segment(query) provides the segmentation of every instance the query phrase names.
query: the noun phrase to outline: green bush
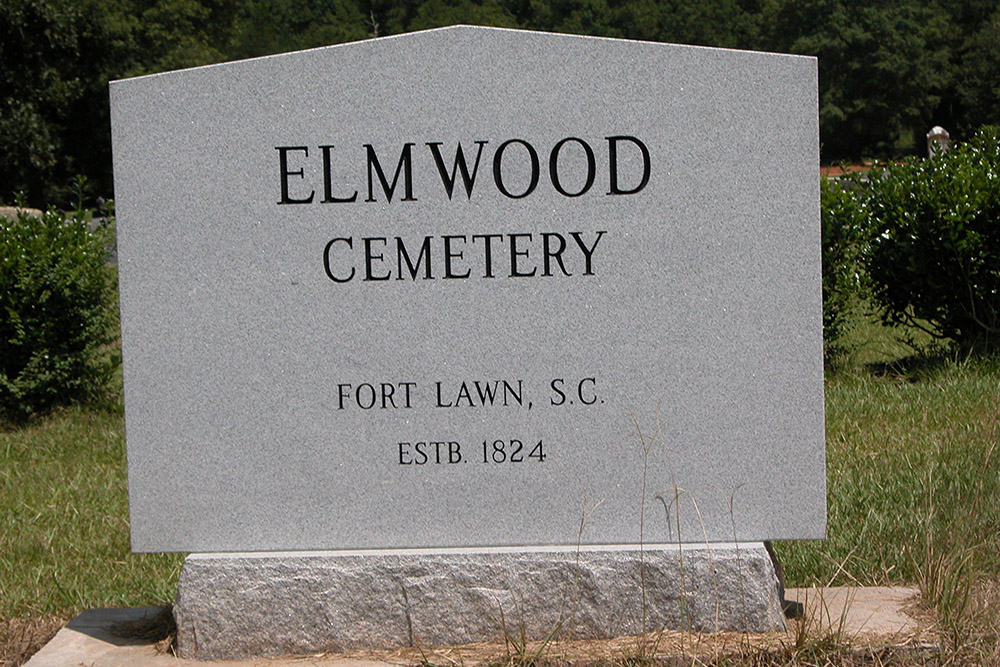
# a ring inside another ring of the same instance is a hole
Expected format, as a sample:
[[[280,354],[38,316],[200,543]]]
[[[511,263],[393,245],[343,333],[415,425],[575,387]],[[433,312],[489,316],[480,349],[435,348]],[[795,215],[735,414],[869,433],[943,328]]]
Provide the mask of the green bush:
[[[110,227],[105,221],[94,232],[88,231],[89,214],[79,211],[68,216],[51,210],[37,218],[20,211],[15,219],[0,218],[0,415],[12,420],[19,420],[54,406],[90,400],[102,394],[108,385],[116,361],[107,346],[114,340],[112,325],[115,317],[113,279],[106,264]]]
[[[823,314],[823,335],[825,354],[828,358],[840,350],[839,341],[847,324],[849,307],[854,300],[860,287],[859,264],[859,251],[865,223],[865,212],[857,197],[858,180],[849,178],[843,180],[825,179],[821,181],[822,282]]]
[[[870,236],[865,254],[865,265],[875,300],[887,325],[903,324],[920,328],[937,338],[948,339],[965,351],[995,349],[1000,340],[1000,127],[982,128],[972,140],[935,157],[876,169],[869,176],[869,184],[861,202],[867,209]]]

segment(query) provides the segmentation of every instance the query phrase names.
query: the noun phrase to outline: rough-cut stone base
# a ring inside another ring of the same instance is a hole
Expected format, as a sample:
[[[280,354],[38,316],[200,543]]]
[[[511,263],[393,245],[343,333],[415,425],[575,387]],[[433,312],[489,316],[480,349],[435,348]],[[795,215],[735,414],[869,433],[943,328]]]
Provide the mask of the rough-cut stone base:
[[[185,560],[174,611],[178,629],[177,648],[182,658],[227,659],[414,645],[431,646],[501,639],[505,631],[515,636],[597,638],[635,634],[662,628],[701,631],[727,630],[761,632],[785,627],[772,562],[762,544],[632,549],[515,549],[383,552],[334,552],[191,555]]]

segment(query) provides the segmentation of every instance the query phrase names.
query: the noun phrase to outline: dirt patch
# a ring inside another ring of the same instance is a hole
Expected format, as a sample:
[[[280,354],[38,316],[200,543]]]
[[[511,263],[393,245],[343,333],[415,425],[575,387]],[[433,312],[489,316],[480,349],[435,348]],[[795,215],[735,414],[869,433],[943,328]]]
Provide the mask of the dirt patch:
[[[46,616],[44,617],[14,618],[0,621],[0,667],[18,667],[26,662],[30,657],[44,646],[68,622],[67,618],[59,616]]]

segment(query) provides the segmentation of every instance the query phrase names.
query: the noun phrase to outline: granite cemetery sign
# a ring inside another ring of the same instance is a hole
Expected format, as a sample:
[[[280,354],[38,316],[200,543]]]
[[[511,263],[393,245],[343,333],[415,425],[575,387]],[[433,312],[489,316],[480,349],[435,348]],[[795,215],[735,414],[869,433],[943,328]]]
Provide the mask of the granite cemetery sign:
[[[134,550],[203,552],[619,545],[824,537],[825,510],[818,212],[816,63],[808,58],[504,30],[458,27],[114,82],[111,89],[117,205],[132,539]]]

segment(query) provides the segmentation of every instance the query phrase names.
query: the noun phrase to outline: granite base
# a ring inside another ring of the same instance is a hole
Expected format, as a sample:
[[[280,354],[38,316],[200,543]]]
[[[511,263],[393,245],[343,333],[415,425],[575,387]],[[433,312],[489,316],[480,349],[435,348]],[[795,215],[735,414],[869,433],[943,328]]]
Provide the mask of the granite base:
[[[213,660],[407,646],[433,646],[500,640],[506,631],[518,637],[603,638],[635,634],[666,628],[675,630],[764,632],[784,628],[774,565],[762,544],[729,545],[567,549],[544,548],[218,554],[193,554],[184,561],[174,612],[177,625],[177,649],[180,657]]]

